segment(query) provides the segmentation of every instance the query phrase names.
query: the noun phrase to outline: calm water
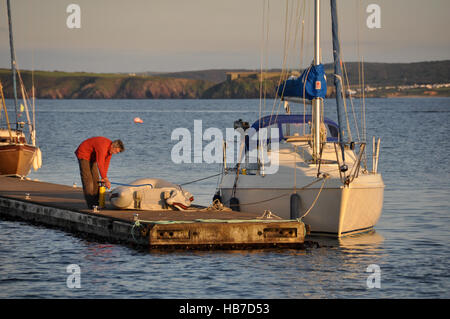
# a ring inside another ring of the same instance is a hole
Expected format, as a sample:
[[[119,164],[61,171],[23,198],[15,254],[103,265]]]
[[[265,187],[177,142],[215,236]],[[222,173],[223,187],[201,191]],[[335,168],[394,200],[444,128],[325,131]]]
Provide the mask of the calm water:
[[[449,208],[450,188],[450,98],[367,99],[367,135],[381,137],[380,169],[386,185],[383,213],[374,233],[344,239],[340,241],[319,239],[326,247],[298,251],[294,250],[152,253],[134,250],[128,247],[88,241],[60,231],[18,222],[0,220],[0,298],[79,298],[369,298],[450,298],[450,266]],[[219,165],[195,164],[176,165],[171,160],[170,151],[177,141],[171,141],[171,132],[179,126],[193,131],[194,120],[202,120],[203,128],[218,127],[224,132],[238,118],[252,122],[258,117],[258,100],[41,100],[37,104],[38,141],[43,153],[43,167],[29,176],[34,179],[70,185],[81,185],[77,162],[73,153],[80,142],[90,136],[102,135],[123,140],[127,151],[112,158],[109,175],[113,182],[126,183],[140,177],[158,177],[177,183],[182,183],[219,172]],[[186,187],[194,194],[196,203],[208,205],[218,182],[214,178]],[[68,264],[78,264],[81,269],[81,289],[69,289],[66,284]],[[366,283],[369,274],[366,270],[373,263],[381,268],[381,287],[369,289]],[[327,101],[327,116],[335,119],[335,101]],[[136,125],[133,120],[137,115],[144,120],[144,124]]]

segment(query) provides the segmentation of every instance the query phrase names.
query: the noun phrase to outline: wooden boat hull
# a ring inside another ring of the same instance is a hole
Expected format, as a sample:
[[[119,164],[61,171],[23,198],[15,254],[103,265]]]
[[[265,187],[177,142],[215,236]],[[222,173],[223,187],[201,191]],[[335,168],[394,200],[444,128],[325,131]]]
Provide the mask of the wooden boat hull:
[[[7,145],[0,145],[0,175],[12,175],[25,176],[29,173],[32,166],[35,153],[37,148],[33,146],[24,144],[9,144]]]

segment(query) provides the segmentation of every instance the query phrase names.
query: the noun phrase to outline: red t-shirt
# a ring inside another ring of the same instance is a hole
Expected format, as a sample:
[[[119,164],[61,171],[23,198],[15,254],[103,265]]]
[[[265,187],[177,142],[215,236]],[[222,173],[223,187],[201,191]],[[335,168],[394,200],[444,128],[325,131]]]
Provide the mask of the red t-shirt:
[[[109,165],[111,157],[110,148],[112,141],[107,138],[103,137],[92,137],[82,142],[79,146],[75,152],[78,159],[82,159],[87,160],[91,162],[97,162],[98,167],[100,174],[102,178],[106,178]]]

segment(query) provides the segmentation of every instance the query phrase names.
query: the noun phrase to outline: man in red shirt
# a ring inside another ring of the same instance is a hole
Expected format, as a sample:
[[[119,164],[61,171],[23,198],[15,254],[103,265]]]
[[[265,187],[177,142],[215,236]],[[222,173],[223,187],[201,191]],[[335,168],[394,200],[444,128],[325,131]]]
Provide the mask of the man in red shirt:
[[[109,179],[108,181],[107,173],[110,161],[112,155],[124,151],[124,146],[122,140],[116,140],[112,141],[104,137],[92,137],[82,142],[75,152],[77,158],[79,163],[81,180],[82,180],[83,190],[86,202],[89,208],[98,205],[98,191],[99,173],[100,171],[101,180],[109,190],[111,186]]]

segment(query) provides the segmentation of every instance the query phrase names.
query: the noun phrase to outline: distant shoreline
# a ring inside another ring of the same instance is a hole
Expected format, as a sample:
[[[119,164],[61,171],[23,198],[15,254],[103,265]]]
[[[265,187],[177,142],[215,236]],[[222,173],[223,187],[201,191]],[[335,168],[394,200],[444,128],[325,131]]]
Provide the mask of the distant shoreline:
[[[47,99],[231,99],[246,99],[259,98],[262,83],[267,98],[274,98],[281,70],[272,70],[265,72],[246,70],[211,70],[165,73],[156,74],[152,73],[100,73],[45,71],[33,71],[34,85],[36,89],[36,98]],[[450,60],[440,61],[409,63],[364,63],[365,76],[364,83],[365,97],[369,98],[426,97],[450,97]],[[352,84],[347,92],[356,97],[361,94],[359,82],[360,65],[356,62],[346,62],[346,81]],[[0,69],[0,77],[6,98],[13,98],[13,88],[10,69]],[[333,64],[324,64],[327,80],[328,92],[327,97],[333,97],[334,91]],[[21,75],[25,86],[29,91],[32,86],[32,71],[22,70]]]
[[[36,100],[181,100],[231,100],[229,101],[238,100],[259,100],[259,98],[75,98],[36,98]],[[405,95],[403,96],[389,96],[365,97],[365,99],[386,99],[415,98],[421,98],[426,99],[431,98],[435,99],[440,98],[450,98],[450,96],[432,96],[422,95],[424,96],[418,95]],[[326,97],[325,100],[334,100],[336,97]],[[13,100],[13,98],[5,98],[5,100]],[[360,98],[358,97],[351,97],[355,100]],[[268,99],[274,99],[272,98],[265,98]]]

